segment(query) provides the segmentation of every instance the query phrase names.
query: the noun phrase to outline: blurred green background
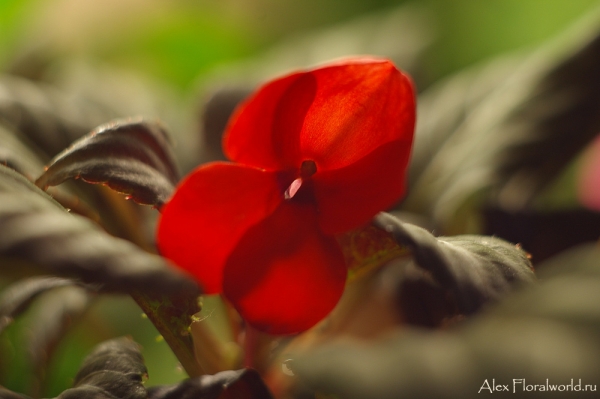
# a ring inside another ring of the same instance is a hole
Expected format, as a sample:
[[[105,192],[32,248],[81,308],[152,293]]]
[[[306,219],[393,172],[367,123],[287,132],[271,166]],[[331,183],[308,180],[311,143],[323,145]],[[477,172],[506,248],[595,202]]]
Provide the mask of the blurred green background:
[[[217,2],[206,0],[113,0],[100,2],[71,0],[0,0],[0,65],[5,67],[29,52],[42,50],[52,56],[82,56],[97,62],[106,62],[143,72],[171,83],[181,89],[187,89],[198,75],[227,63],[257,54],[288,37],[346,21],[380,10],[385,10],[407,3],[417,4],[427,10],[434,21],[435,41],[427,52],[426,70],[433,80],[497,53],[537,44],[560,31],[571,22],[598,4],[598,0],[418,0],[414,1],[392,0],[224,0]]]
[[[36,63],[48,65],[75,58],[94,64],[117,67],[165,84],[182,98],[197,90],[197,82],[218,73],[221,69],[249,59],[259,59],[274,46],[283,46],[294,37],[318,37],[318,32],[375,13],[384,13],[401,6],[416,7],[427,15],[433,38],[423,54],[420,74],[426,86],[456,71],[500,53],[532,47],[559,33],[583,15],[600,5],[598,0],[319,0],[294,1],[290,0],[128,0],[0,0],[0,70],[32,77],[41,69]],[[61,344],[52,365],[44,396],[55,396],[69,385],[82,359],[94,344],[108,337],[129,334],[143,346],[150,374],[149,385],[171,383],[185,377],[169,349],[130,299],[106,298],[99,302]],[[27,393],[29,382],[25,369],[27,323],[35,323],[35,308],[2,337],[3,352],[11,356],[1,360],[6,377],[0,384]]]

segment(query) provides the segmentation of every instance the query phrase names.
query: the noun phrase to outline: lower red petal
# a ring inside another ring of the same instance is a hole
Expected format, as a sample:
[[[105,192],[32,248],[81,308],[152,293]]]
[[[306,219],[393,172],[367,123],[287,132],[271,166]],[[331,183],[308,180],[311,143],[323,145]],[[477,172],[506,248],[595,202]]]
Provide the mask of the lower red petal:
[[[180,183],[174,195],[161,210],[157,235],[157,244],[162,255],[172,260],[179,266],[192,274],[209,294],[221,292],[223,270],[227,257],[248,228],[270,215],[282,200],[282,195],[275,174],[256,169],[229,163],[212,163],[197,168]]]
[[[315,208],[310,205],[286,202],[281,205],[271,216],[259,224],[249,229],[229,257],[224,273],[224,294],[233,304],[247,322],[259,330],[272,334],[291,334],[303,331],[311,327],[324,318],[336,305],[344,289],[347,271],[341,251],[335,239],[322,233],[319,228]]]
[[[328,234],[338,234],[355,228],[368,222],[376,213],[386,210],[401,198],[405,191],[406,173],[410,155],[411,143],[408,138],[407,141],[397,140],[381,146],[355,163],[340,169],[317,172],[313,177],[315,194],[319,209],[319,221],[321,229]]]

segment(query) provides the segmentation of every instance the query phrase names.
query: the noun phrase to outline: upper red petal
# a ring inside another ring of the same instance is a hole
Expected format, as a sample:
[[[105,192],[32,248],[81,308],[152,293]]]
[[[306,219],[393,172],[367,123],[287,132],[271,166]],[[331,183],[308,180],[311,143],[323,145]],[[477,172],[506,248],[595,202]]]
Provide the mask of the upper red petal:
[[[351,164],[387,142],[412,137],[415,118],[414,90],[410,78],[398,71],[390,61],[358,58],[304,72],[296,73],[274,81],[264,86],[239,109],[231,120],[224,142],[226,152],[232,160],[257,167],[281,169],[291,167],[299,167],[303,160],[314,160],[318,170],[338,169]]]
[[[344,289],[347,272],[342,253],[335,239],[320,232],[315,209],[309,205],[286,202],[281,205],[271,216],[248,230],[228,259],[224,275],[224,294],[230,300],[246,321],[258,329],[271,334],[290,334],[303,331],[313,326],[327,315],[337,303]]]
[[[263,87],[238,108],[230,120],[224,138],[224,151],[228,158],[234,161],[253,166],[268,169],[291,169],[299,166],[300,159],[298,139],[305,115],[313,101],[315,89],[314,79],[308,74],[293,74],[271,82]]]
[[[207,293],[217,293],[221,291],[223,270],[227,257],[250,226],[254,225],[269,215],[276,209],[282,198],[275,174],[257,169],[228,163],[211,163],[198,168],[190,174],[180,183],[174,195],[162,208],[158,226],[157,243],[162,254],[196,277]]]

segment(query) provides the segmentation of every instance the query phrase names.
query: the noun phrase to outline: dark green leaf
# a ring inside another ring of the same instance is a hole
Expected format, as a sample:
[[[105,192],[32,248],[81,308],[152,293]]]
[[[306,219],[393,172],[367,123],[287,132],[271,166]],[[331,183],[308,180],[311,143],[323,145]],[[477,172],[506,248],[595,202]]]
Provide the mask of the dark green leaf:
[[[57,185],[70,178],[80,178],[88,182],[105,184],[115,190],[126,194],[136,202],[160,207],[170,196],[179,178],[168,135],[160,124],[137,120],[120,120],[101,126],[88,135],[80,139],[54,158],[47,170],[35,183],[42,188]]]
[[[437,238],[427,231],[419,227],[404,223],[387,213],[379,213],[374,220],[375,225],[393,234],[394,238],[399,244],[410,248],[413,258],[417,265],[431,273],[432,277],[445,289],[453,294],[461,313],[470,314],[480,309],[483,305],[500,299],[516,286],[535,281],[535,276],[526,253],[518,247],[503,240],[493,237],[469,235]]]
[[[527,391],[517,383],[513,394],[513,379],[525,379],[527,385],[539,384],[572,385],[577,386],[581,378],[582,389],[589,383],[596,392],[600,369],[600,250],[597,245],[588,245],[555,258],[551,263],[541,268],[540,283],[526,287],[459,328],[433,332],[405,329],[382,340],[368,344],[341,342],[324,346],[309,354],[297,354],[293,369],[297,377],[315,390],[347,399],[446,398],[478,398],[490,391],[481,389],[485,382],[509,385],[510,397],[521,398],[559,396],[563,398],[595,396],[593,392],[581,392],[563,387],[563,392],[534,391]]]
[[[153,387],[148,390],[148,399],[269,399],[273,397],[258,373],[254,370],[250,369],[244,369],[235,371],[224,371],[213,375],[209,375],[187,380],[179,384],[172,386]]]
[[[81,368],[75,378],[74,387],[63,392],[57,399],[79,399],[83,398],[106,399],[144,399],[148,396],[142,381],[148,374],[137,344],[128,338],[119,338],[99,344],[94,350],[84,361]]]
[[[33,185],[22,176],[8,168],[0,165],[0,258],[11,258],[26,262],[48,273],[80,279],[87,283],[100,284],[104,290],[123,292],[130,292],[135,290],[162,293],[198,292],[196,285],[167,265],[161,257],[145,252],[127,241],[110,236],[89,220],[69,213],[45,193]]]
[[[138,230],[140,222],[136,223],[137,235],[133,233],[133,229],[128,224],[134,218],[126,216],[135,216],[139,210],[133,203],[123,206],[111,201],[110,190],[87,184],[65,184],[60,187],[52,188],[51,195],[64,206],[76,213],[84,215],[95,221],[102,222],[104,227],[112,234],[129,239],[142,245],[148,245],[139,238],[145,233]],[[14,128],[10,128],[0,116],[0,164],[7,166],[22,174],[32,181],[43,172],[45,164],[49,162],[49,157],[28,137]],[[43,131],[39,135],[48,138],[52,136]],[[124,210],[128,205],[132,208],[129,210]],[[7,93],[0,93],[0,97],[5,94]]]
[[[200,292],[198,286],[166,263],[161,257],[146,252],[127,241],[110,236],[91,221],[69,213],[45,193],[13,170],[0,165],[0,259],[7,259],[6,267],[16,263],[22,268],[24,263],[45,273],[77,278],[87,283],[97,284],[103,291],[114,291],[132,294],[160,331],[188,371],[192,374],[194,362],[190,339],[184,334],[190,322],[190,316],[197,311],[197,298]],[[172,307],[172,303],[183,303],[187,306]]]

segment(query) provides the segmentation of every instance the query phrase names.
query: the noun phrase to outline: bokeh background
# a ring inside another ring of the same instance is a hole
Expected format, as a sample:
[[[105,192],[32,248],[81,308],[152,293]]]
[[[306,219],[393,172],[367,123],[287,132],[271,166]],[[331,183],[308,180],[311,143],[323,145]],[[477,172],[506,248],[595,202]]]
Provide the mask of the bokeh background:
[[[419,90],[423,91],[445,77],[499,55],[516,52],[525,53],[545,42],[600,6],[599,0],[303,0],[104,0],[0,0],[0,72],[22,77],[58,88],[75,98],[83,93],[115,108],[123,115],[142,114],[163,119],[176,138],[197,133],[201,113],[200,105],[213,87],[244,84],[249,87],[280,72],[343,55],[365,52],[392,57],[413,74]],[[42,390],[44,396],[55,396],[69,386],[84,356],[96,342],[119,335],[130,335],[142,345],[150,374],[149,385],[172,383],[185,377],[168,347],[134,303],[127,298],[111,297],[100,299],[60,344],[49,368],[48,383]],[[28,392],[30,382],[26,371],[28,325],[44,322],[34,307],[2,336],[1,384],[20,392]],[[198,137],[196,145],[181,149],[183,171],[193,166],[194,151],[205,151]],[[208,311],[219,304],[207,302]]]
[[[484,2],[473,0],[418,0],[414,1],[386,0],[312,0],[302,1],[280,0],[225,0],[217,2],[205,0],[130,0],[101,2],[68,0],[1,0],[0,5],[0,65],[4,70],[22,68],[21,73],[32,67],[18,63],[36,52],[39,62],[52,61],[64,57],[80,57],[95,63],[105,63],[143,73],[170,84],[183,91],[188,91],[199,76],[224,65],[258,55],[272,47],[299,36],[308,35],[378,13],[388,14],[400,6],[408,5],[417,7],[427,15],[432,42],[426,51],[425,68],[429,82],[498,53],[535,45],[555,34],[599,3],[595,0],[492,0]]]

